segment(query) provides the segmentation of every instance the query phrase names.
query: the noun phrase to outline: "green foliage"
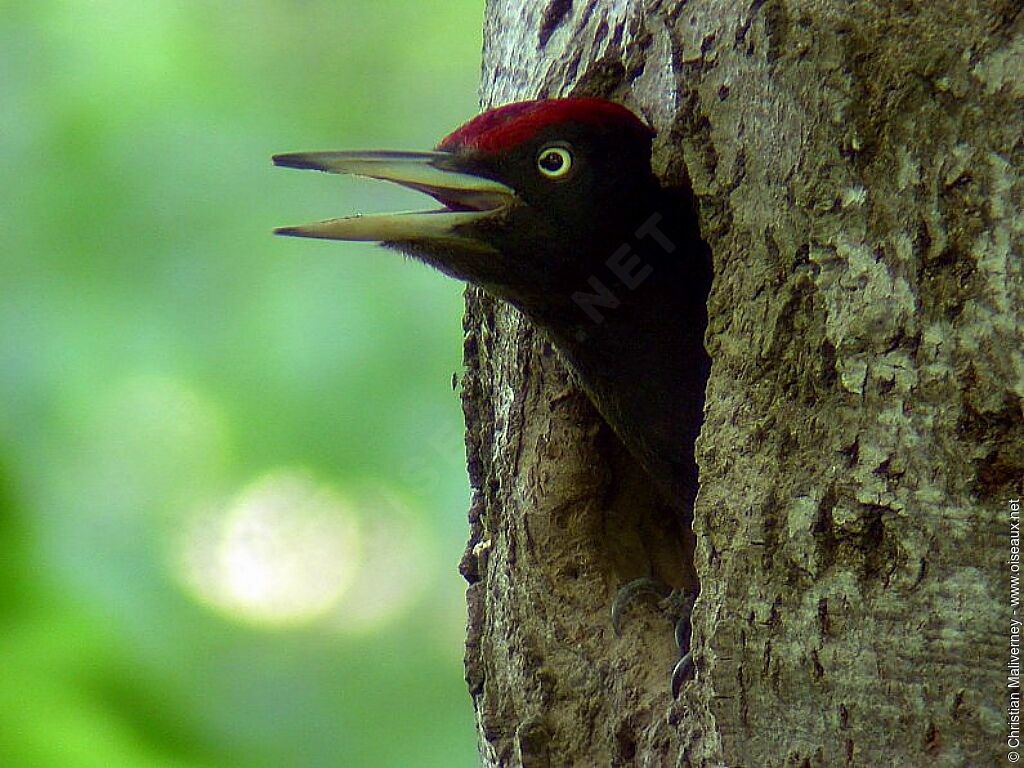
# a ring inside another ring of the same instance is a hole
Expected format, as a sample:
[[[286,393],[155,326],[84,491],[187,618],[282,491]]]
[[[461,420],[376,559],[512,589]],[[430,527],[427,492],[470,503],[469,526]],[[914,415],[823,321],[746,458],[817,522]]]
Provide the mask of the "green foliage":
[[[463,586],[455,569],[464,541],[467,500],[459,403],[449,381],[461,365],[460,286],[374,246],[274,239],[272,227],[367,210],[421,205],[417,196],[368,182],[274,169],[269,155],[288,150],[373,147],[426,148],[475,111],[481,7],[475,0],[209,3],[102,1],[28,4],[0,9],[0,90],[6,110],[0,135],[0,219],[5,241],[0,266],[0,551],[0,765],[29,768],[188,766],[452,766],[476,764],[471,708],[462,677]]]

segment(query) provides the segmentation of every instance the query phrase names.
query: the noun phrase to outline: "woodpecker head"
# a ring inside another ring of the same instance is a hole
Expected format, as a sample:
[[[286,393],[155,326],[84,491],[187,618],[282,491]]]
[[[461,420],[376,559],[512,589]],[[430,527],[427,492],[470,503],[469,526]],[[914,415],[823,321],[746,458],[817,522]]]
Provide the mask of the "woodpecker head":
[[[592,97],[517,102],[482,113],[444,138],[433,152],[317,152],[276,155],[275,165],[388,180],[433,196],[443,207],[430,211],[354,216],[275,230],[281,235],[346,240],[374,240],[411,254],[445,273],[480,286],[528,311],[541,309],[579,289],[616,247],[629,240],[657,203],[659,186],[649,164],[653,132],[624,106]]]

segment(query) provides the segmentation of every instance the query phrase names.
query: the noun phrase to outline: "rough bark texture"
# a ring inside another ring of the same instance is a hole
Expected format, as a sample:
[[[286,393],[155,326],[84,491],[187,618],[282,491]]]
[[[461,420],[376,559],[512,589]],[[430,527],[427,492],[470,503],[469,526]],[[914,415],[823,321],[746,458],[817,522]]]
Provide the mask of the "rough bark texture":
[[[667,690],[674,651],[669,622],[652,607],[638,612],[624,637],[616,639],[607,620],[611,598],[623,581],[652,572],[667,578],[683,565],[657,543],[662,511],[645,481],[564,372],[557,355],[517,313],[471,290],[468,299],[465,396],[474,502],[464,571],[471,583],[467,676],[477,713],[483,758],[488,765],[993,766],[1005,756],[1006,712],[1008,499],[1019,492],[1024,470],[1021,165],[1024,160],[1024,22],[1018,1],[840,2],[804,0],[617,2],[489,0],[482,94],[485,106],[545,95],[585,94],[612,97],[638,110],[657,128],[655,167],[670,181],[691,175],[717,268],[707,344],[714,363],[699,454],[702,476],[695,526],[703,591],[693,622],[699,676],[674,703]]]

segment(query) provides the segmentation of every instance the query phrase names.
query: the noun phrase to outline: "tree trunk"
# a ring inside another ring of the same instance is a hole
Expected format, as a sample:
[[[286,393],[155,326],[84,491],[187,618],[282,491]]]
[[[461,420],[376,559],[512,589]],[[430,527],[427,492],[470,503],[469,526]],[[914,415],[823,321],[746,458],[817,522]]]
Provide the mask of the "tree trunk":
[[[700,442],[701,488],[695,516],[702,593],[693,617],[697,676],[673,702],[668,677],[676,655],[670,623],[653,605],[636,612],[621,639],[611,631],[608,608],[618,587],[635,577],[685,568],[657,533],[663,511],[645,479],[566,374],[556,352],[514,310],[469,291],[464,396],[472,484],[471,537],[463,568],[470,584],[467,671],[486,765],[991,766],[1007,756],[1011,499],[1020,496],[1024,468],[1021,168],[1024,155],[1024,22],[1018,0],[953,0],[821,3],[808,0],[488,1],[482,94],[485,106],[538,96],[599,95],[622,101],[656,127],[655,168],[670,183],[691,176],[716,269],[707,342],[713,366]]]

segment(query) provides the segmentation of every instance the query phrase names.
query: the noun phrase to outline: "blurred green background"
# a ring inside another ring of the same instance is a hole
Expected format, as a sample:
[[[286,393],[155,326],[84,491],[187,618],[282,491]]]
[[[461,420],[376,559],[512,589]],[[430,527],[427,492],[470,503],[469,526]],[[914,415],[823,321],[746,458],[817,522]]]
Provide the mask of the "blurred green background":
[[[482,4],[479,0],[261,0],[245,3],[156,0],[7,3],[0,7],[1,300],[0,326],[0,767],[125,766],[468,766],[477,764],[471,705],[463,679],[464,584],[455,570],[467,535],[467,497],[460,407],[450,379],[461,367],[461,286],[376,246],[273,238],[271,228],[349,213],[420,206],[429,201],[383,184],[272,168],[272,152],[340,148],[427,148],[476,110]]]

